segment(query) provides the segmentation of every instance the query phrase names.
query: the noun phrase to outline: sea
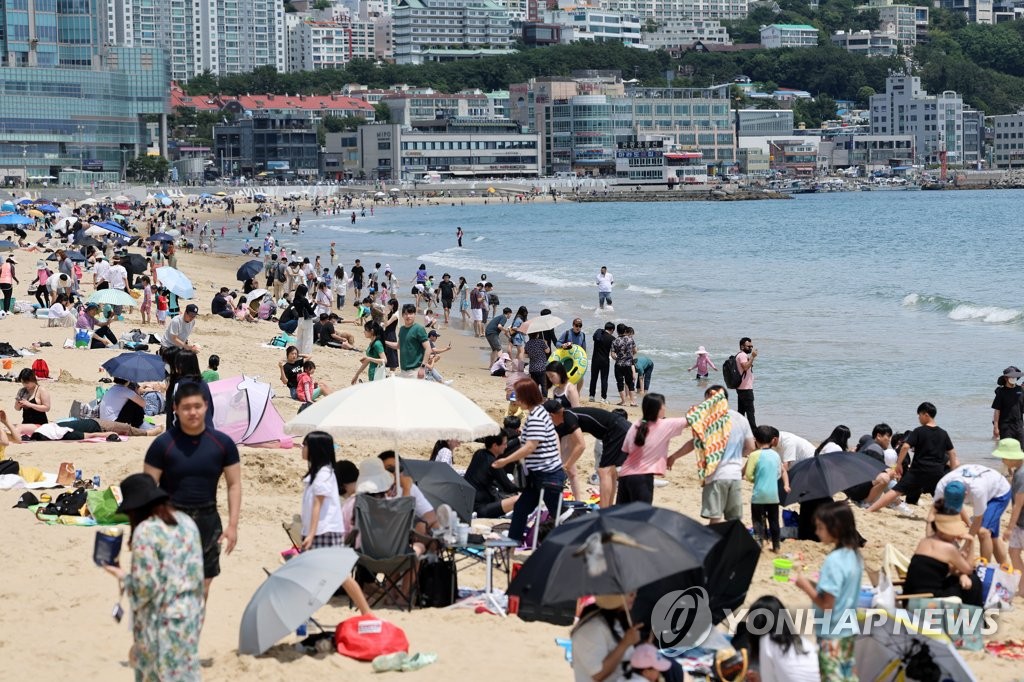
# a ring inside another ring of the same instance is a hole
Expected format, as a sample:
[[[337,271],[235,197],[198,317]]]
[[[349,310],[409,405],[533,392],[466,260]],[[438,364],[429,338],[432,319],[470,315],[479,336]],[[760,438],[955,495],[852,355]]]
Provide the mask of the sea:
[[[588,335],[609,320],[633,326],[640,351],[655,361],[652,390],[666,394],[669,409],[681,411],[700,400],[703,389],[690,370],[698,346],[705,345],[719,369],[744,335],[752,338],[758,350],[755,390],[757,420],[820,442],[840,423],[849,426],[855,439],[881,421],[900,431],[917,427],[916,406],[925,400],[937,405],[937,422],[948,430],[962,459],[992,463],[991,402],[997,378],[1007,365],[1024,366],[1024,308],[1019,243],[1024,193],[1017,191],[890,191],[800,195],[786,201],[631,203],[503,203],[377,208],[351,223],[348,214],[316,218],[306,213],[301,236],[284,235],[285,245],[326,261],[331,240],[347,270],[357,256],[368,270],[378,261],[391,266],[405,286],[421,262],[437,277],[446,272],[474,283],[485,272],[504,306],[525,305],[533,316],[546,307],[567,321],[581,316]],[[598,311],[594,277],[603,265],[614,275],[613,310]],[[463,247],[456,246],[456,226],[465,230]]]

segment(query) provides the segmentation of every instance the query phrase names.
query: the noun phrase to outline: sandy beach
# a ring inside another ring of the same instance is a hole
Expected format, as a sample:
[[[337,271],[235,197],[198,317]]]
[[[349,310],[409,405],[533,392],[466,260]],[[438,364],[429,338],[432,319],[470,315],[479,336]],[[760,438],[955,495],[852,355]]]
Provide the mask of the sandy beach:
[[[0,650],[4,661],[0,681],[78,671],[83,679],[127,680],[132,673],[126,661],[132,635],[124,623],[116,625],[109,614],[117,599],[116,581],[91,563],[94,529],[44,525],[23,509],[11,509],[22,491],[1,491],[0,508],[7,543],[0,562],[3,577]],[[299,513],[304,468],[299,447],[288,450],[241,447],[243,498],[237,549],[221,560],[222,574],[213,584],[200,646],[206,680],[308,680],[373,676],[370,666],[338,655],[307,656],[293,650],[294,635],[259,657],[237,655],[238,625],[247,601],[290,545],[280,523]],[[437,663],[409,675],[423,679],[570,680],[571,670],[553,639],[568,636],[568,629],[464,610],[425,609],[408,612],[380,608],[376,613],[405,629],[412,651],[438,653]],[[278,388],[273,404],[287,421],[300,404],[290,399],[279,382],[277,363],[284,351],[261,347],[279,332],[275,324],[229,321],[209,314],[209,303],[219,286],[235,287],[234,274],[244,257],[180,253],[177,266],[192,278],[201,314],[191,339],[202,345],[201,364],[211,352],[221,356],[220,376],[256,375]],[[41,356],[60,380],[46,383],[53,402],[50,420],[66,416],[73,400],[89,401],[103,373],[99,366],[117,351],[62,349],[71,329],[46,327],[46,322],[17,314],[0,320],[0,339],[18,348],[31,348],[32,342],[51,342],[35,356],[14,360],[14,374]],[[122,443],[32,443],[10,445],[7,456],[51,473],[63,462],[72,462],[88,476],[100,474],[104,487],[140,470],[149,439],[137,436]],[[439,368],[452,384],[499,420],[505,411],[504,380],[490,377],[484,369],[486,343],[456,323],[442,330],[441,345],[453,344]],[[924,521],[897,518],[890,510],[871,515],[855,508],[858,529],[868,540],[864,555],[867,568],[877,569],[887,542],[909,555],[924,532]],[[681,460],[666,477],[668,485],[655,491],[656,504],[699,518],[700,492],[693,460]],[[775,594],[790,608],[808,607],[808,599],[791,584],[772,581],[772,553],[765,552],[748,593],[748,604],[764,594]],[[335,389],[350,384],[360,353],[315,347],[318,377]],[[1019,679],[1019,665],[983,652],[962,652],[980,680]],[[781,550],[809,573],[817,571],[828,549],[816,543],[787,540]],[[38,254],[17,250],[21,283],[15,290],[19,300],[32,300],[25,292]],[[344,600],[335,600],[314,616],[327,627],[355,614]],[[1024,623],[1020,608],[1001,614],[998,641],[1017,637]],[[342,455],[357,462],[380,451],[375,443],[340,442]],[[13,406],[17,383],[0,383],[0,404],[17,424]],[[483,587],[482,568],[459,571],[460,586]],[[137,310],[113,326],[116,334],[141,326]],[[457,467],[466,467],[474,450],[464,443],[455,454]],[[427,457],[432,443],[402,452],[407,457]],[[593,471],[588,438],[588,451],[581,460],[586,477]],[[360,254],[349,254],[339,240],[339,254],[347,264]],[[84,277],[84,296],[93,292],[89,273]],[[202,220],[225,220],[217,213],[202,215]],[[222,483],[219,504],[226,510],[226,494]],[[362,342],[356,326],[342,325]],[[141,328],[159,334],[159,324]],[[745,501],[749,502],[750,485],[745,483]],[[671,405],[676,414],[687,406]],[[502,300],[515,309],[518,302]]]

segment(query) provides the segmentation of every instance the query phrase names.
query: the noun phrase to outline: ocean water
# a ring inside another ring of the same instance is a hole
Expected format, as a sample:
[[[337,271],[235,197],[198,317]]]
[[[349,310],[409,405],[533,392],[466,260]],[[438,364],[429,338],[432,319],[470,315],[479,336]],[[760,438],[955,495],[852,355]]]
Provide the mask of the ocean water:
[[[882,420],[900,430],[917,426],[915,407],[926,399],[938,406],[938,423],[948,429],[962,458],[986,459],[992,448],[990,403],[996,379],[1006,365],[1024,366],[1024,301],[1018,246],[1024,193],[1013,191],[875,192],[802,195],[789,201],[498,205],[381,208],[351,224],[347,215],[303,219],[304,234],[284,240],[304,253],[326,255],[332,240],[346,268],[359,256],[368,270],[376,260],[389,264],[405,284],[422,261],[432,274],[464,275],[472,283],[485,272],[504,305],[526,305],[532,314],[547,306],[565,320],[581,315],[588,334],[608,320],[633,325],[639,347],[656,362],[652,389],[665,394],[671,408],[682,409],[699,400],[702,390],[688,371],[698,345],[706,346],[719,368],[744,335],[752,337],[758,349],[755,392],[758,420],[820,442],[840,422],[849,426],[856,438]],[[614,311],[598,312],[594,276],[603,264],[615,275]],[[465,230],[464,249],[455,245],[455,228]]]

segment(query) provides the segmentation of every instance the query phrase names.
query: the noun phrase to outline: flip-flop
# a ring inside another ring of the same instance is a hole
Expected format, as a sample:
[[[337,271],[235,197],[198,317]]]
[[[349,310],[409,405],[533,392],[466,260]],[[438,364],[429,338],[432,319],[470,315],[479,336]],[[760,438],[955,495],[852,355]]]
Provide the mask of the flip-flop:
[[[436,653],[416,653],[410,657],[401,665],[401,672],[415,671],[427,666],[436,661],[438,657]]]
[[[372,660],[372,667],[375,672],[400,671],[404,669],[405,664],[409,658],[409,654],[405,652],[396,652],[396,653],[378,656]]]

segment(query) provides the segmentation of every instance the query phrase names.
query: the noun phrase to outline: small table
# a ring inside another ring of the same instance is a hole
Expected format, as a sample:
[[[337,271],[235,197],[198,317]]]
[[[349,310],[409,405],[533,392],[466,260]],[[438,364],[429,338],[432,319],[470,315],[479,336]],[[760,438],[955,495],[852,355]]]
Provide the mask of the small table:
[[[505,538],[486,540],[483,544],[486,568],[485,586],[482,593],[458,601],[447,608],[463,608],[483,605],[503,617],[506,617],[507,599],[504,594],[494,593],[493,584],[494,554],[498,551],[500,559],[505,568],[507,583],[510,579],[512,553],[519,543]],[[461,547],[479,547],[480,545],[448,546],[449,550],[453,552]]]

